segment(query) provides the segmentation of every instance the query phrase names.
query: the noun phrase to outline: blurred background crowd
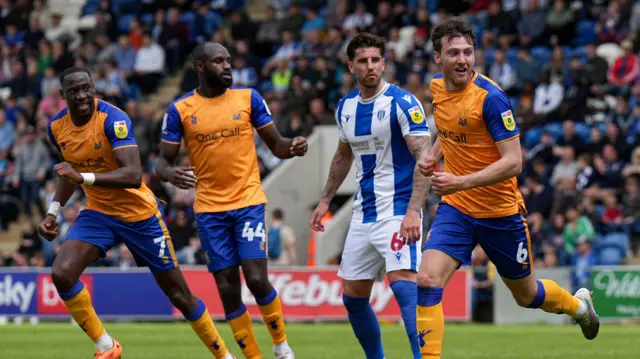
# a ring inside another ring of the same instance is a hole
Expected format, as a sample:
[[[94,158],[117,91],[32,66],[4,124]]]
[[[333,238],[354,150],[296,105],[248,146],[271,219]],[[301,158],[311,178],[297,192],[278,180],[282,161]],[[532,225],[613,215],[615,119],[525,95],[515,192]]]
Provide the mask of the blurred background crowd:
[[[537,267],[573,265],[575,285],[587,280],[588,267],[598,264],[624,264],[636,261],[640,250],[640,3],[629,0],[411,0],[404,1],[286,0],[245,1],[241,0],[0,0],[0,217],[0,266],[50,266],[62,239],[85,203],[80,188],[59,218],[60,236],[53,242],[41,241],[35,229],[52,199],[56,187],[51,165],[59,159],[44,137],[47,121],[67,104],[59,97],[57,74],[73,65],[90,68],[99,96],[121,107],[131,117],[145,170],[145,180],[158,197],[168,202],[167,220],[181,263],[203,264],[191,206],[196,192],[181,190],[161,182],[152,172],[157,154],[162,116],[170,101],[198,86],[188,55],[198,42],[212,40],[223,44],[232,52],[234,84],[257,88],[266,99],[278,129],[286,136],[309,135],[316,125],[335,125],[333,114],[337,100],[355,88],[355,80],[346,67],[346,45],[358,31],[370,31],[387,39],[385,79],[413,93],[422,101],[428,116],[432,116],[429,80],[439,71],[432,54],[431,30],[453,14],[468,18],[477,36],[475,70],[494,79],[511,98],[522,134],[523,154],[526,166],[518,181],[529,211],[528,219]],[[136,265],[126,247],[118,247],[96,265],[126,267]],[[256,142],[263,179],[281,163],[258,138]],[[491,266],[479,249],[474,258],[477,267]],[[281,264],[306,264],[305,258],[290,257]],[[434,213],[439,198],[428,198],[430,215]],[[428,228],[431,216],[427,214],[424,225]],[[288,244],[295,245],[296,238],[287,238]]]

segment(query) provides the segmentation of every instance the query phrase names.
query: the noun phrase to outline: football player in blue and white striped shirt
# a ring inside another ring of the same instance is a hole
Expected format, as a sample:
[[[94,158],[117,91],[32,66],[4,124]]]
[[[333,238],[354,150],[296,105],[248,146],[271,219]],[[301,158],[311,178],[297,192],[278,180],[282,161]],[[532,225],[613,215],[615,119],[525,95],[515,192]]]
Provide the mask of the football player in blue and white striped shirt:
[[[430,149],[431,141],[429,129],[422,106],[412,94],[383,80],[385,43],[382,39],[374,35],[363,33],[351,39],[347,49],[350,72],[356,75],[359,87],[339,101],[336,112],[340,138],[320,203],[312,215],[311,226],[313,230],[324,231],[320,221],[327,211],[330,202],[355,161],[357,172],[358,189],[353,206],[353,213],[343,252],[339,274],[343,279],[343,299],[352,327],[368,359],[384,359],[384,354],[378,321],[369,301],[374,280],[381,280],[384,268],[401,311],[414,358],[421,358],[416,327],[416,308],[417,298],[416,273],[420,265],[421,256],[415,240],[408,242],[409,238],[420,239],[422,231],[422,210],[429,182],[416,167],[416,161],[422,152]]]

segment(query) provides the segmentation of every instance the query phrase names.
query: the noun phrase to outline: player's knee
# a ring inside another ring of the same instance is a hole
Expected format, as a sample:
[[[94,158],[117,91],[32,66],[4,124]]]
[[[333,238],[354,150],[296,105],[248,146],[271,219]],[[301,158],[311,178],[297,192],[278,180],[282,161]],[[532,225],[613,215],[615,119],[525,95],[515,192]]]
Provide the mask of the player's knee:
[[[184,313],[190,312],[197,303],[195,297],[189,293],[185,293],[180,290],[172,290],[167,293],[167,296],[171,303],[179,310]]]
[[[533,295],[525,291],[512,291],[512,295],[518,305],[525,308],[529,306],[532,302],[534,298],[535,294]]]
[[[233,295],[238,292],[237,285],[227,281],[220,281],[218,282],[217,283],[217,288],[221,297],[228,297]]]
[[[64,292],[69,290],[75,285],[79,278],[73,274],[77,271],[75,271],[73,263],[70,261],[66,261],[62,262],[55,262],[51,274],[52,280],[59,292]]]
[[[428,287],[443,288],[446,283],[446,278],[444,275],[440,275],[426,271],[420,271],[417,276],[417,282],[418,286],[423,287]]]
[[[246,278],[246,284],[249,289],[257,298],[264,297],[270,294],[272,288],[267,277],[259,275],[248,275]]]

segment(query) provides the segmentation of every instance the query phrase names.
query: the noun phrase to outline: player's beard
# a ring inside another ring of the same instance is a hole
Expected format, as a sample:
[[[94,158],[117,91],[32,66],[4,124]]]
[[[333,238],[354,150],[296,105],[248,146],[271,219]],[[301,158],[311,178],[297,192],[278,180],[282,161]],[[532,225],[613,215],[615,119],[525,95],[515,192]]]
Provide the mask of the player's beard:
[[[226,78],[224,78],[221,74],[209,73],[211,74],[207,74],[206,79],[208,85],[213,88],[224,88],[224,89],[228,88],[233,84],[233,80],[232,77]]]
[[[375,88],[380,84],[381,80],[381,76],[379,76],[374,74],[373,76],[369,76],[369,74],[367,74],[359,80],[359,83],[361,87],[369,88],[371,89]]]

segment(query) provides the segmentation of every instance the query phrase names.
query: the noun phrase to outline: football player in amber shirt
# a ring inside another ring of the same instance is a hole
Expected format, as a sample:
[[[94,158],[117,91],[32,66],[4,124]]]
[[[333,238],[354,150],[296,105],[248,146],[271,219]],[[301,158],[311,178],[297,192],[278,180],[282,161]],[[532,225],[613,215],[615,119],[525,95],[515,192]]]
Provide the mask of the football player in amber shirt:
[[[276,359],[290,359],[295,357],[287,342],[280,298],[268,279],[267,268],[267,242],[265,216],[266,197],[261,186],[254,139],[254,128],[277,157],[284,159],[305,154],[307,150],[306,138],[298,137],[291,139],[282,138],[273,123],[267,105],[261,96],[253,89],[232,87],[231,58],[227,49],[218,43],[202,43],[194,50],[193,65],[199,76],[199,87],[170,105],[163,121],[162,132],[161,154],[155,171],[164,181],[168,181],[180,188],[196,188],[195,209],[199,235],[209,268],[215,278],[226,315],[238,344],[247,358],[253,359],[262,358],[252,327],[251,317],[242,301],[239,268],[241,264],[248,288],[254,295],[272,337],[273,349]],[[183,140],[193,169],[173,166],[178,155]]]
[[[522,160],[519,133],[509,98],[492,80],[473,71],[475,64],[474,50],[475,36],[469,23],[456,17],[444,22],[432,32],[436,63],[441,67],[442,73],[435,76],[430,86],[433,97],[434,119],[439,134],[431,152],[424,152],[418,164],[423,175],[431,177],[433,191],[443,196],[423,249],[422,263],[418,276],[418,311],[417,326],[423,358],[440,359],[444,327],[444,320],[441,301],[444,285],[461,264],[470,264],[473,248],[480,243],[520,306],[540,309],[552,313],[565,313],[577,320],[586,339],[594,339],[598,333],[599,323],[589,290],[582,288],[573,296],[552,280],[536,280],[532,274],[531,247],[522,198],[518,190],[516,176],[521,172]],[[445,162],[444,172],[434,172],[435,164],[443,155]]]
[[[53,202],[38,231],[49,241],[58,235],[56,220],[61,210],[75,190],[77,185],[81,185],[87,197],[86,209],[82,211],[69,231],[54,262],[51,275],[57,290],[70,314],[96,345],[95,359],[119,359],[123,348],[107,334],[92,305],[90,294],[79,279],[86,267],[102,256],[115,245],[122,242],[130,249],[138,265],[149,267],[160,287],[176,308],[180,310],[209,350],[218,359],[233,359],[219,335],[204,303],[191,293],[178,266],[170,236],[163,218],[163,209],[150,190],[142,181],[142,171],[139,151],[132,132],[131,121],[124,112],[106,102],[95,99],[95,88],[88,70],[81,68],[69,68],[60,75],[61,95],[69,105],[50,120],[47,133],[52,144],[58,149],[62,162],[55,165],[55,171],[60,178]]]

